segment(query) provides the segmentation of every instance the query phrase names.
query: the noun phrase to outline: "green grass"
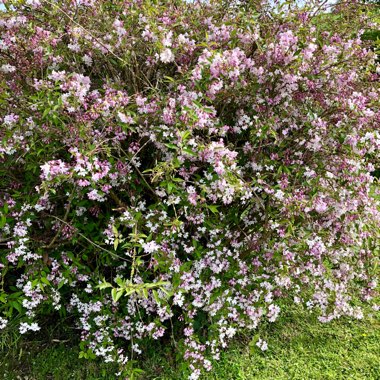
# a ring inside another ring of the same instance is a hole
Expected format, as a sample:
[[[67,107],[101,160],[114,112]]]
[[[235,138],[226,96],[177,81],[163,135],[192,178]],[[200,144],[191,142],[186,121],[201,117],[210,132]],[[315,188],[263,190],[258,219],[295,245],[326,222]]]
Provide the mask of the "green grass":
[[[287,379],[311,380],[315,379],[328,380],[351,379],[380,380],[380,320],[378,316],[362,321],[344,319],[328,324],[322,324],[316,321],[316,318],[298,310],[292,310],[280,318],[277,322],[263,326],[259,334],[268,341],[269,349],[265,352],[249,348],[250,337],[245,335],[231,345],[229,349],[223,352],[220,361],[215,363],[213,372],[204,376],[204,380],[283,380]],[[32,342],[28,344],[24,343],[22,352],[19,347],[5,357],[0,358],[0,378],[11,380],[15,379],[42,380],[52,379],[57,380],[116,379],[113,366],[78,359],[78,349],[66,347],[63,343],[40,345]],[[177,367],[171,349],[163,347],[159,352],[152,352],[144,363],[144,380],[174,380],[187,379]]]
[[[354,379],[380,379],[380,325],[378,320],[374,320],[363,323],[344,321],[336,322],[330,325],[319,324],[313,320],[308,322],[298,317],[289,318],[281,327],[277,324],[266,331],[269,348],[265,353],[258,352],[250,353],[247,348],[236,347],[231,351],[224,354],[221,362],[217,365],[215,374],[211,375],[207,379],[234,379],[238,380],[253,379],[293,379],[306,380],[319,379],[323,380]]]

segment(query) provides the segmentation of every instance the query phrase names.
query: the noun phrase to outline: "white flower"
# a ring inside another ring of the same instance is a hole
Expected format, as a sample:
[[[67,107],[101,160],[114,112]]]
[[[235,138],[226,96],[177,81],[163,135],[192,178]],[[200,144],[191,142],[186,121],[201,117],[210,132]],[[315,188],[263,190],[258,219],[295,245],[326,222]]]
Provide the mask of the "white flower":
[[[227,337],[232,338],[236,333],[236,329],[232,327],[229,327],[226,331],[225,333]]]
[[[49,179],[50,173],[50,165],[47,161],[45,164],[40,166],[41,169],[43,173],[44,178]]]
[[[40,328],[36,322],[30,324],[23,322],[20,325],[20,326],[19,330],[21,334],[25,334],[28,330],[35,331],[41,330],[40,329]]]
[[[0,67],[0,70],[5,73],[10,73],[15,71],[16,69],[16,67],[8,64],[5,64]]]
[[[8,50],[8,46],[7,45],[4,41],[5,40],[0,39],[0,50]]]
[[[80,50],[80,47],[78,43],[69,43],[67,46],[69,49],[75,52],[80,52],[81,48]]]
[[[284,200],[284,192],[281,190],[277,190],[275,194],[274,193],[275,198],[276,198],[281,201]]]
[[[172,45],[172,40],[173,32],[171,31],[163,38],[162,42],[165,47],[171,47]]]
[[[190,376],[187,378],[190,380],[198,380],[200,376],[200,370],[198,369],[194,369]]]
[[[7,320],[1,317],[0,318],[0,330],[4,329],[6,326],[8,322]]]
[[[41,4],[40,0],[27,0],[26,4],[27,3],[29,5],[30,5],[34,8],[36,8],[40,6]]]
[[[142,244],[142,246],[145,252],[147,253],[151,253],[156,252],[160,249],[160,245],[153,241],[150,242]]]
[[[84,207],[77,207],[79,208],[75,211],[77,216],[81,216],[86,212],[86,208]]]
[[[173,302],[174,304],[180,306],[178,307],[182,307],[184,303],[185,299],[184,295],[181,293],[176,293],[173,298]]]
[[[87,194],[87,195],[89,199],[94,200],[101,202],[105,201],[105,197],[101,194],[95,189],[94,189]]]
[[[87,284],[87,287],[83,290],[87,293],[92,293],[93,291],[92,286],[89,284]]]
[[[86,54],[82,57],[83,62],[88,66],[91,66],[93,62],[92,57]]]
[[[263,340],[261,338],[257,341],[256,346],[259,347],[262,351],[266,351],[268,348],[267,342]]]
[[[175,57],[171,49],[167,48],[161,52],[160,56],[160,60],[164,63],[168,63],[173,62]]]
[[[118,117],[122,123],[127,123],[125,124],[129,123],[130,119],[130,117],[127,117],[124,113],[120,112],[118,112],[117,115]]]
[[[66,78],[66,72],[64,71],[65,70],[56,72],[58,71],[53,70],[51,74],[49,75],[48,76],[49,79],[56,81],[64,81]]]

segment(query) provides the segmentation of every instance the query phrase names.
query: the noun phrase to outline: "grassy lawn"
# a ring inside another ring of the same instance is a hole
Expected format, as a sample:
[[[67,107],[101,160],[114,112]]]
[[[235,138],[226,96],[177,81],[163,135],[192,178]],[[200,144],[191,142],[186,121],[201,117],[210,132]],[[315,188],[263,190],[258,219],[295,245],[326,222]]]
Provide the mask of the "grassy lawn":
[[[312,316],[298,310],[292,310],[276,322],[262,327],[260,334],[268,341],[269,349],[265,352],[249,348],[249,336],[243,336],[232,345],[228,351],[223,352],[221,360],[214,365],[214,371],[203,378],[209,380],[273,380],[292,379],[307,380],[318,379],[325,380],[367,379],[380,380],[380,320],[378,316],[359,322],[346,319],[327,324],[321,324]],[[0,358],[0,375],[4,379],[15,379],[44,380],[51,379],[64,380],[73,379],[77,380],[90,379],[116,379],[113,366],[78,359],[78,349],[68,347],[61,343],[42,344],[35,343],[23,344],[23,349],[18,348],[3,354]],[[173,354],[163,348],[161,352],[153,352],[144,363],[145,374],[141,378],[148,380],[173,380],[186,379],[174,364]]]

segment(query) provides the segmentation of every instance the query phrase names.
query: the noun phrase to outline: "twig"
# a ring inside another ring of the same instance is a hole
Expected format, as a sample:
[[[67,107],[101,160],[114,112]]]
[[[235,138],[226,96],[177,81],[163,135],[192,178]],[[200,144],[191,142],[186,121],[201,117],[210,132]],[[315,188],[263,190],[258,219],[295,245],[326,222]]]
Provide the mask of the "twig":
[[[70,15],[57,5],[47,0],[42,0],[57,9],[66,16],[69,20],[75,24],[88,34],[92,39],[104,48],[116,58],[125,64],[127,64],[127,62],[116,54],[104,44],[100,41],[90,32],[80,24],[71,17]]]
[[[126,261],[131,262],[131,260],[129,260],[110,251],[102,247],[88,238],[83,234],[79,232],[76,233],[83,238],[92,245],[101,250],[105,252],[106,252],[112,256],[120,259]],[[70,226],[69,223],[66,222],[61,219],[60,218],[53,215],[48,215],[55,219],[69,226]]]
[[[64,225],[62,223],[52,241],[48,244],[49,245],[42,247],[48,249],[52,248],[54,244],[59,236],[62,230]],[[72,192],[68,201],[69,203],[66,210],[63,220],[65,222],[67,222],[68,217],[71,207],[71,203],[75,189],[75,187]]]

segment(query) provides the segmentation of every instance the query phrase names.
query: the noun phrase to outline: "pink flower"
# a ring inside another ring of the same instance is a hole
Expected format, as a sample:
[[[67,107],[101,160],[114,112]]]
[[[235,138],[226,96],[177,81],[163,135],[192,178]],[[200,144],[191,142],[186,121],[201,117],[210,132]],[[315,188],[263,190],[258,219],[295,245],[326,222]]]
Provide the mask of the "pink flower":
[[[327,211],[328,207],[327,203],[322,200],[324,199],[319,198],[315,203],[315,207],[314,205],[315,210],[319,213],[325,213],[323,212]]]
[[[175,57],[171,49],[167,48],[160,53],[160,60],[164,63],[169,63],[174,61]]]

